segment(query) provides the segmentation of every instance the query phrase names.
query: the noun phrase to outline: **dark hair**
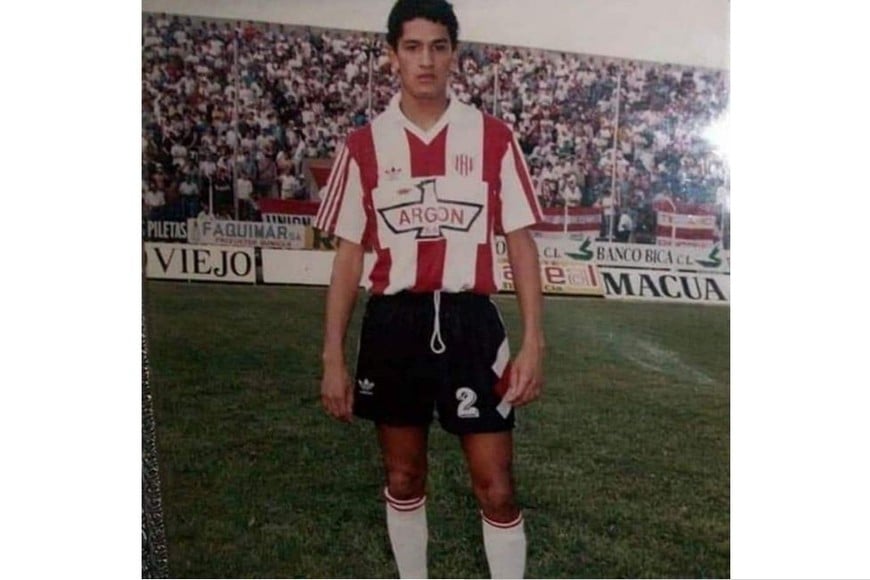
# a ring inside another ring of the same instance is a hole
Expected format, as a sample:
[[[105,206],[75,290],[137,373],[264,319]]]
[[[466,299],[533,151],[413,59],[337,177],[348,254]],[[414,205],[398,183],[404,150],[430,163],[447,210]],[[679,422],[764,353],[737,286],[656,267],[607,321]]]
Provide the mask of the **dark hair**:
[[[422,18],[438,24],[444,25],[448,30],[449,37],[453,48],[457,47],[459,24],[451,3],[445,0],[397,0],[388,17],[388,24],[387,43],[396,51],[399,40],[402,35],[404,23],[417,18]]]

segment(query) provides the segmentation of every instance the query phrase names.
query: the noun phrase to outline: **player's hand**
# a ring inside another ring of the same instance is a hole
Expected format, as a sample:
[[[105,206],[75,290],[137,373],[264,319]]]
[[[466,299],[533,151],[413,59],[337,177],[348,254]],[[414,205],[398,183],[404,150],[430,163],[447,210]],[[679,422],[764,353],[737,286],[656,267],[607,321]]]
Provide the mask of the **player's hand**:
[[[321,384],[321,398],[324,409],[331,416],[341,421],[348,422],[352,421],[353,395],[353,385],[344,362],[324,365],[324,374]]]
[[[533,401],[539,397],[543,386],[543,348],[538,346],[528,346],[524,344],[511,365],[510,384],[503,400],[515,407],[520,407]]]

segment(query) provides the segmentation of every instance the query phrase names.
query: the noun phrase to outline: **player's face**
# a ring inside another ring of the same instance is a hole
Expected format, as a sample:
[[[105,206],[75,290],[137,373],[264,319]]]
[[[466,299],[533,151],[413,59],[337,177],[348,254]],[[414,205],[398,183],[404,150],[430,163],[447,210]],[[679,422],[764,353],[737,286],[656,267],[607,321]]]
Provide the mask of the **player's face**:
[[[399,75],[403,91],[415,99],[434,99],[445,98],[451,69],[455,63],[456,53],[451,43],[447,27],[420,17],[403,23],[403,32],[397,43],[396,50],[388,49],[392,67]]]

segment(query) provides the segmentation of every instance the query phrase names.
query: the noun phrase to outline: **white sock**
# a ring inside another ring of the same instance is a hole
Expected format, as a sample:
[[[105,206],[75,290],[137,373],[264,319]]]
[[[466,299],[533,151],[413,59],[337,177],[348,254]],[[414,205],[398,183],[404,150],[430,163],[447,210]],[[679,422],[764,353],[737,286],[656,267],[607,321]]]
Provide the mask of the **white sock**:
[[[428,532],[425,504],[426,496],[407,500],[397,500],[390,495],[386,487],[384,493],[387,505],[387,528],[400,578],[427,578],[427,554]]]
[[[492,579],[503,578],[524,578],[526,558],[526,539],[522,513],[512,522],[502,523],[491,520],[481,513],[483,529],[484,546]]]

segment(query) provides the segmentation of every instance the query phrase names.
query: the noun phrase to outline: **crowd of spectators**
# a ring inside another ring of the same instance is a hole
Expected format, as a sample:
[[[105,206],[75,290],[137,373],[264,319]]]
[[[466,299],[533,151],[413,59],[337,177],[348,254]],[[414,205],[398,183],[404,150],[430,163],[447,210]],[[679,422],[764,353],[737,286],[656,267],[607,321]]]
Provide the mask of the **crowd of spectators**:
[[[515,128],[520,146],[527,158],[532,176],[544,206],[593,206],[603,195],[610,193],[611,178],[605,155],[613,140],[614,102],[617,68],[605,59],[538,50],[513,48],[500,51],[494,57],[498,71],[498,115]]]
[[[208,213],[235,215],[234,199],[239,199],[239,219],[250,219],[256,211],[256,200],[263,198],[307,199],[312,192],[303,170],[304,159],[329,157],[352,126],[367,123],[369,49],[371,41],[366,35],[260,23],[205,20],[186,17],[146,14],[143,23],[143,199],[147,215],[169,220],[197,216],[209,199],[215,203]]]
[[[163,14],[145,14],[143,24],[143,204],[148,217],[182,220],[205,212],[226,217],[255,218],[258,198],[315,199],[318,193],[303,171],[305,158],[330,158],[348,131],[384,109],[399,85],[391,72],[383,35],[263,23],[199,19]],[[728,192],[728,169],[703,131],[728,109],[728,89],[726,72],[530,49],[461,42],[458,62],[461,73],[454,75],[451,90],[457,98],[505,120],[514,128],[544,207],[598,207],[628,214],[638,232],[654,230],[653,201],[664,196],[676,202],[709,209]]]
[[[673,65],[625,62],[622,67],[618,145],[615,154],[619,166],[618,195],[624,211],[636,212],[636,228],[646,231],[652,230],[655,218],[652,206],[655,199],[665,197],[672,201],[676,207],[691,208],[694,213],[718,213],[718,204],[728,198],[729,170],[716,144],[709,139],[708,129],[720,121],[728,107],[727,75],[721,71],[679,67]]]
[[[715,203],[727,195],[728,169],[714,145],[708,141],[704,133],[728,108],[726,76],[722,71],[683,68],[665,64],[643,63],[537,50],[515,48],[499,53],[494,60],[499,64],[498,115],[515,127],[544,207],[599,207],[628,216],[620,221],[630,224],[642,236],[653,237],[656,199],[667,198],[677,207],[690,207],[702,212],[715,211]]]

